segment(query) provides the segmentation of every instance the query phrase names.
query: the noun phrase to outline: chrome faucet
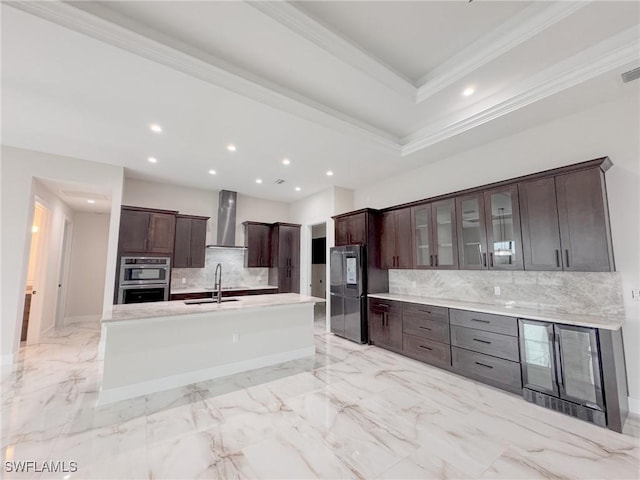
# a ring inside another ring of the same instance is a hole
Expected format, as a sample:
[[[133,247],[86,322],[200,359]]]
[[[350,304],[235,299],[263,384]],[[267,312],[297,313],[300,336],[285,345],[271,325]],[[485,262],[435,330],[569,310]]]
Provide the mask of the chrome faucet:
[[[222,295],[222,287],[221,283],[222,277],[222,268],[221,263],[218,263],[215,270],[214,277],[214,292],[216,288],[217,290],[217,303],[221,303]]]

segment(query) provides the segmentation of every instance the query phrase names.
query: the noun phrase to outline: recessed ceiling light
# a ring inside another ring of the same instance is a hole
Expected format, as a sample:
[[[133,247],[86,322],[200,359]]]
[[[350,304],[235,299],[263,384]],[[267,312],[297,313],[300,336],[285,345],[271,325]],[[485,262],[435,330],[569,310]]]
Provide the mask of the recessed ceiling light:
[[[87,202],[91,204],[94,204],[95,202],[96,201],[92,199],[88,199]]]
[[[233,152],[237,151],[236,150],[236,146],[232,144],[230,144],[227,146],[227,150]]]
[[[467,87],[463,92],[464,97],[465,96],[469,96],[473,94],[475,92],[475,88],[471,87]]]
[[[263,183],[262,182],[262,180],[260,179],[256,179],[256,183],[259,184]]]
[[[284,158],[282,161],[283,166],[284,165],[288,165],[290,164],[290,160],[288,158]]]
[[[163,130],[161,126],[157,124],[150,124],[150,126],[149,127],[152,132],[157,133],[161,133]]]
[[[326,175],[329,176],[333,176],[334,172],[330,170],[326,172]]]
[[[301,191],[301,187],[295,187],[295,191]]]
[[[153,163],[153,164],[157,163],[158,160],[154,157],[148,157],[148,159],[147,159],[149,163]]]
[[[216,175],[217,172],[214,170],[212,169],[207,172],[211,175]]]

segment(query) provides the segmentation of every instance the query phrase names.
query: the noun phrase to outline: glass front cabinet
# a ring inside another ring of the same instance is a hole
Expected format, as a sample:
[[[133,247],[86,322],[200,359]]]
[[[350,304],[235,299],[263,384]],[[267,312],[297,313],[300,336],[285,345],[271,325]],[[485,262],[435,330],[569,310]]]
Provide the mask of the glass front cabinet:
[[[458,266],[458,255],[455,224],[455,205],[453,198],[414,207],[411,210],[412,234],[413,268],[456,269]]]
[[[517,185],[508,185],[490,190],[466,195],[456,198],[458,244],[460,269],[467,269],[523,270],[523,259]]]

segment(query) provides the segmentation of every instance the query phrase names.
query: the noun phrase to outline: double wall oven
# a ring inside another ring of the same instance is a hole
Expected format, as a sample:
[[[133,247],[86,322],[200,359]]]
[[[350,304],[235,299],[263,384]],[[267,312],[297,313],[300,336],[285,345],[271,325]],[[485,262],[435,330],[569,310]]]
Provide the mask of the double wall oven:
[[[167,301],[169,298],[169,293],[170,267],[171,261],[170,257],[145,257],[121,256],[117,303],[121,304],[138,303],[160,301]]]

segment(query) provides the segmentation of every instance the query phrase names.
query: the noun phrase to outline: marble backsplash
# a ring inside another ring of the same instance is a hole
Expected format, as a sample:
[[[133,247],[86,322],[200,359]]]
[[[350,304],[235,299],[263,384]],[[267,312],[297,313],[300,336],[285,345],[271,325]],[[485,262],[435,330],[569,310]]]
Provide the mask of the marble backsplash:
[[[475,271],[389,270],[389,293],[399,294],[500,305],[508,305],[545,310],[552,312],[597,315],[624,315],[624,310],[620,275],[614,272],[529,272]],[[494,287],[500,287],[500,295],[494,295]]]
[[[207,248],[205,256],[205,267],[200,269],[194,268],[172,268],[171,289],[202,287],[213,287],[215,270],[217,263],[222,264],[222,277],[223,287],[257,286],[268,285],[268,268],[244,268],[244,261],[245,249],[239,248]],[[182,278],[186,279],[186,283],[182,283]]]

